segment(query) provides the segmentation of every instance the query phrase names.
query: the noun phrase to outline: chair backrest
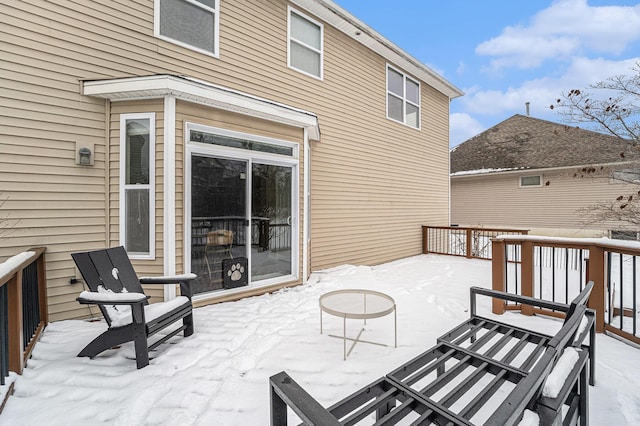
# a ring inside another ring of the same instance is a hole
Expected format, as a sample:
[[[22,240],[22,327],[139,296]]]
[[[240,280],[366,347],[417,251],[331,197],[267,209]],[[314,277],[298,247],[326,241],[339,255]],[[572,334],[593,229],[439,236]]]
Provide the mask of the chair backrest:
[[[571,302],[564,321],[566,323],[573,314],[578,306],[586,306],[593,288],[594,286],[594,281],[589,281],[579,295],[576,296]]]
[[[102,286],[114,292],[119,293],[124,289],[128,292],[144,293],[141,285],[125,250],[123,246],[87,252],[74,253],[71,255],[82,275],[84,280],[91,291],[98,292],[98,287]]]
[[[207,232],[207,245],[218,246],[229,246],[232,244],[234,235],[233,231],[229,230],[221,229],[216,230]]]

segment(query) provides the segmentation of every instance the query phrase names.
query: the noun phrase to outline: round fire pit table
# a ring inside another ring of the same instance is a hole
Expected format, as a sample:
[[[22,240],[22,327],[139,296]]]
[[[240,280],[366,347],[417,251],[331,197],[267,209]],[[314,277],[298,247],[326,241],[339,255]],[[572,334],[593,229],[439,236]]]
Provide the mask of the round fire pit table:
[[[355,339],[346,336],[346,319],[363,319],[366,326],[366,319],[378,318],[388,315],[393,312],[394,316],[394,346],[397,347],[397,328],[396,307],[394,299],[384,293],[371,290],[361,289],[347,289],[329,292],[322,295],[319,300],[320,312],[320,332],[323,333],[322,315],[325,312],[334,316],[343,318],[343,336],[331,335],[329,336],[343,339],[344,343],[344,359],[346,360],[356,343],[360,342],[385,346],[389,346],[382,343],[360,340],[364,327],[360,331]],[[353,342],[347,353],[347,340]]]

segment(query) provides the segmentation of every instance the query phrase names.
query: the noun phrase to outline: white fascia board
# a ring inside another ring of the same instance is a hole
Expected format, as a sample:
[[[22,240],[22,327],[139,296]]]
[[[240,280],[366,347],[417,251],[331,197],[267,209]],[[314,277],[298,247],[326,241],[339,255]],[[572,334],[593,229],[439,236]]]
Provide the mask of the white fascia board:
[[[320,132],[317,115],[279,103],[256,97],[245,93],[213,85],[203,81],[189,78],[170,75],[154,75],[148,76],[83,82],[83,94],[118,101],[141,99],[159,98],[167,96],[173,96],[177,99],[198,103],[217,108],[306,129],[311,140],[319,141],[320,137]]]
[[[291,0],[291,2],[313,14],[327,23],[386,59],[400,68],[446,95],[451,99],[461,96],[465,93],[430,68],[393,43],[342,8],[330,0]]]

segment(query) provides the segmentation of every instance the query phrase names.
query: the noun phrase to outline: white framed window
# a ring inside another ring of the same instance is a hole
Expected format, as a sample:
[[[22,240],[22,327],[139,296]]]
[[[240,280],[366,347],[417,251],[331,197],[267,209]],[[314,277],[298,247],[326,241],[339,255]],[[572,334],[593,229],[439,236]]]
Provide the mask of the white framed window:
[[[211,56],[218,57],[219,34],[219,0],[154,0],[154,36],[179,45]]]
[[[542,176],[540,175],[532,175],[530,176],[520,176],[519,181],[519,186],[522,187],[541,187],[542,185]]]
[[[309,17],[289,7],[288,10],[288,66],[303,73],[319,79],[323,79],[323,25]]]
[[[404,124],[420,130],[420,83],[407,76],[398,70],[387,64],[387,118]]]
[[[121,114],[120,119],[120,209],[119,213],[120,223],[119,232],[120,242],[126,249],[130,257],[136,259],[155,259],[155,113],[143,113],[141,114]]]

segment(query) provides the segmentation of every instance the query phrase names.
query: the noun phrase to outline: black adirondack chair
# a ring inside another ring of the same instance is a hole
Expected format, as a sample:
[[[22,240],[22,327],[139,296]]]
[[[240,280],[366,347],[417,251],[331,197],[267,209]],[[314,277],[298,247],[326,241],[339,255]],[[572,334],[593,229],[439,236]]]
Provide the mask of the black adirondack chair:
[[[187,274],[171,277],[144,277],[138,278],[123,246],[89,252],[73,253],[72,257],[90,290],[82,292],[76,300],[82,304],[94,304],[98,305],[108,325],[108,329],[88,344],[77,356],[82,357],[93,357],[108,349],[126,342],[133,341],[135,348],[137,368],[143,368],[149,364],[149,351],[184,330],[184,338],[192,335],[194,331],[191,297],[190,281],[196,278],[196,274]],[[181,295],[167,302],[149,304],[141,284],[180,285]],[[153,335],[173,324],[182,319],[182,325],[148,346],[147,338]]]

